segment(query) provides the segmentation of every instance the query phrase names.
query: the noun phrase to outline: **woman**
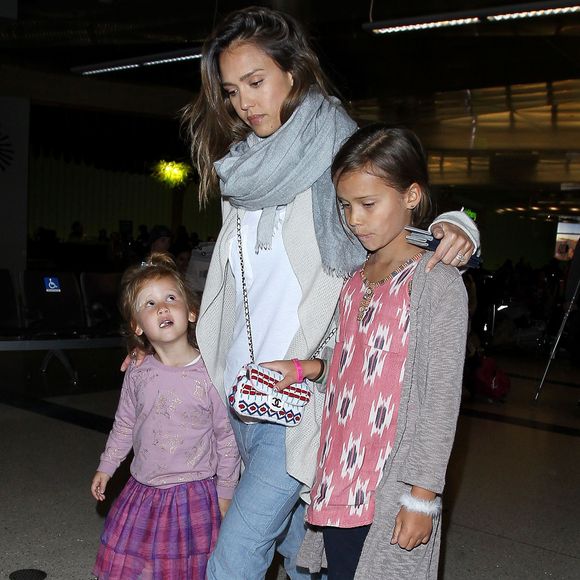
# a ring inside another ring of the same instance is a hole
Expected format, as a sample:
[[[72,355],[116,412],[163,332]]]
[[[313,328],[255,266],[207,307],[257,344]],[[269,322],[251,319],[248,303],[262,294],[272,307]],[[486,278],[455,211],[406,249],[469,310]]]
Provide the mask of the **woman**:
[[[200,174],[200,202],[221,190],[224,223],[212,257],[197,328],[198,340],[209,374],[224,399],[241,366],[249,362],[242,293],[242,271],[236,238],[239,226],[255,357],[258,362],[286,358],[308,359],[329,332],[344,276],[362,263],[366,253],[359,243],[348,238],[339,221],[330,174],[331,158],[356,127],[336,99],[329,96],[329,84],[300,26],[289,16],[264,8],[248,8],[230,14],[205,43],[201,64],[202,86],[198,99],[184,113],[192,145],[192,157]],[[276,548],[285,557],[285,569],[291,578],[310,578],[306,570],[296,570],[295,559],[305,532],[303,495],[307,495],[314,478],[323,397],[315,391],[299,426],[290,428],[268,423],[245,423],[231,414],[232,424],[245,468],[222,526],[216,549],[208,565],[208,578],[264,578]],[[429,267],[441,259],[458,266],[469,258],[479,238],[475,227],[465,215],[454,211],[437,225],[443,240]],[[468,228],[469,236],[450,221]]]

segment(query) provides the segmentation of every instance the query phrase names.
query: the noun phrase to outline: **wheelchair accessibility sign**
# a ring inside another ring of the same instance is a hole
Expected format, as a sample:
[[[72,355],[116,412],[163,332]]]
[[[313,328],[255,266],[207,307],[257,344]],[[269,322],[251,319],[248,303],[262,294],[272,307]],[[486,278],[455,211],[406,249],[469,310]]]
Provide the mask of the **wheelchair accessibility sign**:
[[[45,291],[49,293],[61,293],[60,280],[56,277],[44,277],[44,281]]]

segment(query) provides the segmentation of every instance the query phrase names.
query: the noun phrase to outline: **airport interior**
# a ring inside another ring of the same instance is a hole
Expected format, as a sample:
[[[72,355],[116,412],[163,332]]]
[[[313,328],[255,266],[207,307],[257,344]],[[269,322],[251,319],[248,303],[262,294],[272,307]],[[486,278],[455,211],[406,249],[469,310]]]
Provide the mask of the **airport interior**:
[[[469,326],[459,419],[444,492],[440,580],[579,579],[580,571],[580,271],[573,272],[580,229],[580,2],[552,0],[519,3],[515,0],[280,0],[247,2],[229,0],[2,0],[0,8],[0,227],[3,250],[0,257],[2,313],[0,320],[0,474],[0,579],[15,580],[90,580],[106,513],[129,476],[129,461],[115,474],[105,503],[96,503],[89,486],[113,422],[124,375],[119,368],[127,351],[119,330],[118,291],[122,271],[145,258],[153,243],[164,238],[180,269],[193,263],[195,291],[202,293],[212,251],[222,223],[219,197],[201,206],[197,196],[199,182],[181,121],[183,110],[199,94],[201,44],[227,13],[256,4],[289,13],[305,26],[323,66],[346,109],[360,127],[377,121],[413,129],[425,147],[437,213],[463,209],[475,222],[481,234],[481,264],[463,273],[469,301]],[[278,555],[266,578],[287,578]]]

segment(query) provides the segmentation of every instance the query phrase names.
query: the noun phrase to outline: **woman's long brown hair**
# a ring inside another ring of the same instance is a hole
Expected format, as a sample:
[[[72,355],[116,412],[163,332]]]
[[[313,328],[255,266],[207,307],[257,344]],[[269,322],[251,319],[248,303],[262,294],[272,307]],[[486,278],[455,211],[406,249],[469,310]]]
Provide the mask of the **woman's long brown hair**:
[[[214,195],[219,193],[219,182],[213,164],[226,154],[231,145],[246,138],[251,130],[237,115],[222,87],[219,66],[219,58],[222,52],[234,43],[253,43],[271,57],[282,70],[292,73],[294,84],[281,110],[280,117],[283,124],[288,119],[313,84],[318,86],[325,96],[336,91],[322,70],[318,59],[299,23],[287,14],[262,7],[250,7],[231,13],[214,31],[204,44],[201,62],[201,90],[196,100],[183,110],[182,123],[190,143],[191,157],[200,177],[199,200],[202,206]]]

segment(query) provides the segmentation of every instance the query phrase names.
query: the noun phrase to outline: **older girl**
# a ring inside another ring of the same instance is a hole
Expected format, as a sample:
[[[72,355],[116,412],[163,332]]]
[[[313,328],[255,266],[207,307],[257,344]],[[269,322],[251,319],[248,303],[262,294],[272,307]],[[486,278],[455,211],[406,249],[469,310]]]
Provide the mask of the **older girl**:
[[[467,321],[467,296],[458,269],[440,264],[427,274],[424,267],[431,255],[406,242],[406,225],[422,226],[431,206],[426,159],[420,142],[411,131],[378,124],[361,129],[344,144],[333,162],[332,171],[345,223],[369,253],[363,265],[345,282],[339,301],[339,330],[327,382],[316,477],[306,520],[321,529],[330,580],[381,578],[397,580],[436,579],[441,531],[441,498],[447,464],[453,442],[460,401]],[[309,532],[301,554],[312,569],[320,568],[321,543]],[[296,380],[296,366],[310,361],[276,361],[267,365],[286,375],[280,386]]]

